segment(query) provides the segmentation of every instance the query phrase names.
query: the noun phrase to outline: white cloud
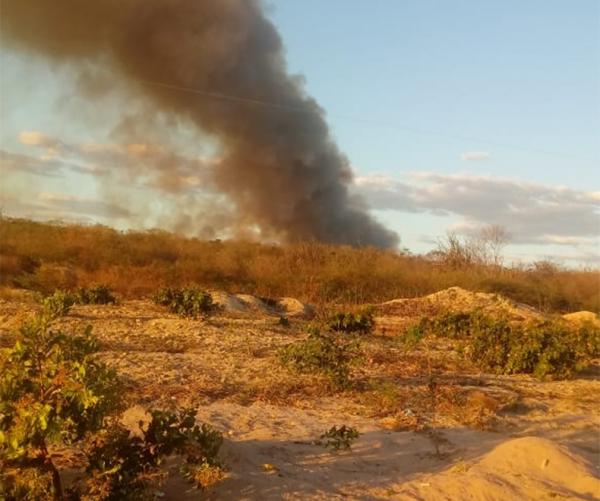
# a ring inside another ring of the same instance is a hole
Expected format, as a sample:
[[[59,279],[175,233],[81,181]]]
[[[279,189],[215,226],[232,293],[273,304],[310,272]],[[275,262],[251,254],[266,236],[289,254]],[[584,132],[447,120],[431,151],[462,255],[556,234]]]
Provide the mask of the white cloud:
[[[38,157],[17,153],[8,152],[4,150],[0,150],[0,165],[3,171],[10,172],[23,172],[40,176],[49,177],[58,177],[62,175],[62,170],[67,167],[72,167],[67,163],[58,161],[54,158],[42,157]]]
[[[503,225],[510,233],[515,244],[554,244],[579,246],[583,245],[590,246],[597,245],[600,238],[600,208],[595,193],[558,186],[551,186],[519,180],[469,174],[444,174],[432,172],[414,172],[407,175],[403,182],[380,176],[362,176],[354,189],[375,209],[439,215],[454,215],[460,218],[455,228],[462,230],[489,224]]]
[[[364,176],[356,175],[353,180],[355,185],[366,188],[372,187],[379,188],[391,188],[396,182],[391,178],[387,176],[379,174],[371,174],[373,175]]]
[[[466,161],[483,161],[488,160],[491,156],[489,152],[475,151],[469,152],[463,152],[460,156],[461,160]]]
[[[53,147],[56,143],[54,139],[38,131],[22,131],[19,135],[19,140],[22,144],[32,146]]]
[[[25,145],[46,150],[42,156],[36,157],[0,151],[0,155],[4,155],[3,161],[9,163],[8,168],[12,170],[18,170],[40,175],[54,175],[64,167],[79,173],[101,177],[114,176],[114,181],[132,183],[148,186],[167,193],[181,193],[187,191],[196,191],[202,189],[213,190],[212,174],[214,169],[223,159],[216,157],[185,156],[170,150],[158,144],[136,143],[122,145],[118,144],[89,143],[73,144],[37,131],[22,131],[19,136],[20,142]]]

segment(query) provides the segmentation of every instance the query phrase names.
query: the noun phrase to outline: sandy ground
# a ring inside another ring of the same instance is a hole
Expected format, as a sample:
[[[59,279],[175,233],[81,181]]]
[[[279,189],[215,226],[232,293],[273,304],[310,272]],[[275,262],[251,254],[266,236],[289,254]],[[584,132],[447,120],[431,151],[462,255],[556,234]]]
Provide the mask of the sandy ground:
[[[280,365],[276,356],[278,348],[303,337],[306,322],[299,313],[288,328],[279,325],[279,312],[270,311],[246,297],[239,300],[253,307],[226,311],[205,321],[181,319],[146,301],[130,301],[118,306],[77,306],[58,324],[66,330],[78,330],[90,323],[102,346],[101,357],[116,368],[128,385],[128,418],[134,424],[147,408],[197,404],[198,418],[223,432],[225,440],[221,455],[228,468],[227,479],[205,492],[194,490],[174,474],[161,489],[164,499],[242,499],[477,500],[600,499],[600,380],[596,366],[568,381],[542,382],[526,376],[502,377],[480,373],[458,357],[444,341],[408,351],[395,343],[389,329],[427,306],[395,303],[380,310],[378,332],[363,343],[365,356],[353,373],[355,388],[341,393],[330,391],[319,377],[294,375]],[[35,304],[14,299],[0,302],[0,345],[10,346],[13,329],[37,308]],[[334,453],[315,442],[330,426],[344,424],[356,427],[361,435],[350,451]],[[437,391],[432,402],[427,391],[427,371],[435,370]],[[302,306],[289,301],[297,313]]]

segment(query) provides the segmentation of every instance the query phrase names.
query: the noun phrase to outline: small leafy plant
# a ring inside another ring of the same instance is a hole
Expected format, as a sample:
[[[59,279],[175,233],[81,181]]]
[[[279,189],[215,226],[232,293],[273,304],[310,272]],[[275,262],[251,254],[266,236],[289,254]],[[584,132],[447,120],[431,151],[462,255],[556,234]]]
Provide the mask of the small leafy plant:
[[[173,411],[151,410],[148,425],[141,423],[142,437],[133,435],[119,423],[118,414],[123,402],[122,386],[115,372],[96,358],[98,346],[89,326],[79,335],[69,335],[53,330],[49,316],[42,315],[21,326],[14,348],[0,352],[0,499],[56,499],[115,500],[140,499],[149,495],[150,489],[161,482],[166,473],[160,468],[165,457],[176,454],[183,458],[182,474],[199,487],[207,486],[223,477],[223,468],[217,457],[223,436],[207,425],[197,425],[195,419],[196,409]],[[84,477],[65,490],[56,458],[55,448],[76,446],[85,454]]]
[[[367,309],[359,313],[339,312],[330,317],[326,325],[328,330],[350,334],[368,334],[373,331],[374,323],[373,310]]]
[[[405,334],[401,340],[405,347],[409,348],[413,348],[422,340],[425,335],[425,332],[421,325],[411,325],[407,330]]]
[[[99,285],[89,288],[79,288],[75,294],[77,303],[82,304],[117,304],[118,302],[117,298],[109,287],[105,285]]]
[[[162,289],[156,293],[153,299],[156,304],[167,307],[170,312],[175,313],[181,316],[194,318],[203,317],[207,317],[216,311],[217,305],[214,303],[210,294],[197,288],[193,287],[184,289],[166,288]]]
[[[321,333],[318,329],[313,329],[307,339],[285,346],[280,352],[280,359],[284,365],[290,366],[300,373],[320,373],[326,375],[334,388],[347,388],[350,383],[350,365],[357,360],[359,353],[359,342],[355,339],[349,339],[336,333]]]
[[[357,429],[344,425],[338,427],[334,426],[325,432],[320,437],[320,441],[325,447],[330,448],[335,451],[344,450],[349,450],[354,442],[358,439],[359,435]]]
[[[1,364],[0,389],[0,462],[6,468],[17,468],[30,471],[24,477],[20,473],[5,476],[2,483],[8,493],[1,493],[10,498],[13,492],[42,490],[56,499],[61,499],[63,495],[62,481],[50,451],[52,445],[59,444],[68,445],[80,441],[87,433],[97,431],[102,427],[105,416],[119,407],[118,393],[119,383],[114,372],[95,359],[94,354],[98,348],[89,326],[81,335],[68,335],[51,329],[50,320],[46,315],[28,322],[21,328],[14,346],[6,355]],[[29,478],[34,485],[23,484],[23,478]]]
[[[88,458],[87,477],[82,487],[87,493],[109,500],[130,499],[148,494],[149,489],[162,481],[164,474],[160,467],[166,457],[177,454],[185,458],[181,469],[184,477],[193,482],[200,488],[206,487],[222,478],[223,470],[217,455],[223,440],[221,435],[206,424],[198,425],[195,419],[196,409],[190,408],[174,412],[154,409],[150,413],[151,420],[145,425],[141,423],[142,436],[132,436],[128,430],[119,425],[104,429],[102,433],[96,436],[86,452]]]
[[[44,314],[51,318],[58,318],[67,315],[70,309],[76,302],[76,297],[70,292],[61,290],[57,290],[52,294],[43,299],[42,304]]]

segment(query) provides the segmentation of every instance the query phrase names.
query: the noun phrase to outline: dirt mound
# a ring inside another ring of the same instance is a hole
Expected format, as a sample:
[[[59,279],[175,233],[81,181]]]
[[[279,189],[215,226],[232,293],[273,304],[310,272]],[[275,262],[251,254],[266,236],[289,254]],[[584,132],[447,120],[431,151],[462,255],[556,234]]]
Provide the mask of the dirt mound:
[[[452,287],[420,298],[400,299],[389,301],[380,305],[380,311],[388,313],[405,311],[409,314],[421,309],[431,312],[445,311],[464,312],[479,310],[490,312],[504,312],[513,316],[526,318],[541,314],[536,310],[529,306],[512,301],[497,294],[473,292],[457,287]]]
[[[234,297],[241,301],[245,305],[246,309],[255,312],[265,314],[269,314],[274,315],[276,312],[273,307],[268,304],[265,300],[249,294],[236,294]]]
[[[309,319],[314,317],[314,309],[309,305],[301,302],[294,298],[285,297],[279,299],[277,302],[277,309],[283,316],[296,318]]]
[[[473,292],[457,287],[452,287],[447,289],[425,296],[426,300],[440,305],[450,309],[461,310],[470,310],[482,308],[510,309],[516,306],[514,302],[496,294],[477,292]]]
[[[414,323],[416,319],[426,316],[431,316],[446,312],[466,312],[481,311],[490,315],[501,315],[516,321],[543,317],[542,313],[530,306],[516,302],[496,294],[469,291],[458,287],[449,288],[423,297],[415,298],[396,299],[381,304],[376,307],[377,323],[382,331],[396,331],[401,330]]]
[[[261,298],[248,294],[229,294],[223,291],[210,292],[214,302],[222,308],[225,313],[230,314],[249,314],[265,316],[283,316],[292,318],[307,319],[314,317],[314,311],[312,307],[294,298],[285,298],[275,299]]]
[[[480,459],[470,462],[460,462],[442,472],[420,477],[416,480],[403,485],[398,499],[447,500],[488,500],[493,499],[512,500],[561,498],[562,499],[597,499],[600,494],[600,480],[593,475],[592,466],[555,443],[546,439],[533,437],[525,437],[507,441],[499,445]],[[468,493],[464,488],[468,485]]]
[[[210,292],[213,302],[220,307],[227,313],[242,313],[248,311],[245,303],[235,296],[222,291],[212,291]]]
[[[572,322],[582,324],[586,323],[590,323],[596,326],[600,327],[600,319],[597,314],[589,311],[580,311],[563,315],[563,318]]]

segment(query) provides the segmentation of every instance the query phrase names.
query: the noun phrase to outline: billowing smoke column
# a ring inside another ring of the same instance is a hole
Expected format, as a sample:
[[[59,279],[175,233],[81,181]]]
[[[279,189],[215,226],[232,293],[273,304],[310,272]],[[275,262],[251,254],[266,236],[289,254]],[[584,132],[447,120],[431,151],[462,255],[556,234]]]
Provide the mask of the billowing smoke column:
[[[396,245],[399,238],[371,218],[363,207],[349,195],[348,186],[352,176],[347,161],[332,141],[322,111],[313,99],[305,95],[298,79],[287,74],[281,39],[271,22],[264,17],[259,0],[2,0],[2,37],[5,44],[58,61],[89,65],[90,61],[114,67],[127,83],[145,94],[157,109],[190,120],[203,130],[217,137],[223,149],[223,160],[215,174],[217,187],[231,198],[241,213],[287,240],[315,239],[321,241],[388,248]],[[199,89],[198,95],[182,89]]]

